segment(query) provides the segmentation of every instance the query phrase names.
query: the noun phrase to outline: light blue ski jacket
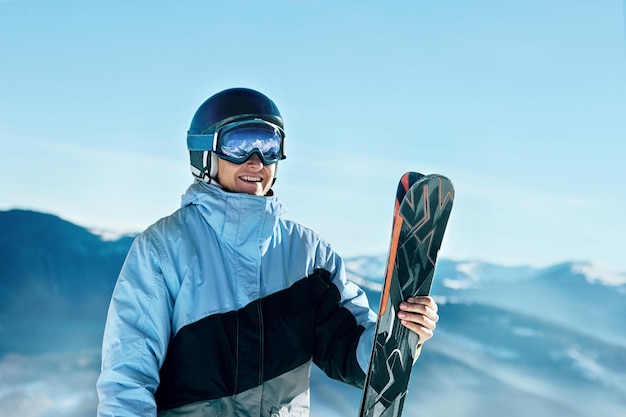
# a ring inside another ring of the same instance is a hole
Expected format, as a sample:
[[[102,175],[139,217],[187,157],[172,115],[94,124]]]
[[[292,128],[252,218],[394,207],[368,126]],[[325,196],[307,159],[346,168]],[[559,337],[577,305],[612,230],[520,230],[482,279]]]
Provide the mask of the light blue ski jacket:
[[[151,226],[135,239],[120,273],[111,301],[103,340],[102,369],[97,384],[99,399],[98,416],[307,416],[309,408],[309,368],[313,362],[332,377],[362,387],[371,349],[376,318],[362,290],[346,280],[342,259],[314,232],[282,217],[283,209],[277,198],[225,192],[217,186],[196,182],[185,192],[180,209]]]

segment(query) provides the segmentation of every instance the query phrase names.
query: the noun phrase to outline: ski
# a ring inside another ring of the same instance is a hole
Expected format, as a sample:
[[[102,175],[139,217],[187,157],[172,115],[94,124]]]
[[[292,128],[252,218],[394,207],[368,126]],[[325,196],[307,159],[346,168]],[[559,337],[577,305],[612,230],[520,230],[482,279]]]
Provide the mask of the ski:
[[[411,296],[428,295],[432,284],[438,252],[441,244],[454,200],[454,189],[450,179],[440,175],[424,175],[413,172],[408,172],[402,176],[398,186],[393,217],[392,235],[383,289],[381,296],[374,344],[365,383],[359,417],[399,417],[402,412],[412,368],[418,354],[419,341],[417,336],[402,325],[397,317],[400,303]]]

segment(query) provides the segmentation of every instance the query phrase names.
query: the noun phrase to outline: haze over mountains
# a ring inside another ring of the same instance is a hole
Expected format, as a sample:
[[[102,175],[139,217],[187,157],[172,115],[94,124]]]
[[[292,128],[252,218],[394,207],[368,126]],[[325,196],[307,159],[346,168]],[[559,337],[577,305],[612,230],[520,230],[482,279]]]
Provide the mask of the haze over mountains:
[[[506,415],[510,417],[534,415],[543,416],[622,416],[626,403],[626,275],[599,270],[589,263],[566,263],[542,269],[523,267],[512,268],[472,261],[464,262],[440,259],[432,292],[439,300],[441,317],[435,338],[426,344],[412,376],[410,396],[405,404],[405,415],[458,416]],[[23,210],[0,211],[0,415],[92,417],[96,408],[95,382],[99,367],[99,347],[109,297],[132,237],[109,239],[51,215]],[[361,391],[330,380],[315,370],[312,376],[312,416],[323,417],[357,415]],[[367,290],[373,308],[377,306],[386,258],[382,256],[348,259],[346,264],[350,278]]]

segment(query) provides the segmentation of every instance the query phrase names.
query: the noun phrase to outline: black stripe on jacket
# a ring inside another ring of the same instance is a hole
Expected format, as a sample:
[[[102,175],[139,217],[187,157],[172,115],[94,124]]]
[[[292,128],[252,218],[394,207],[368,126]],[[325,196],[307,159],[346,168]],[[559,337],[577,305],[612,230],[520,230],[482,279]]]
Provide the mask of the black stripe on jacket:
[[[288,372],[312,360],[331,377],[362,388],[365,376],[356,359],[356,345],[364,328],[358,325],[353,315],[346,309],[339,306],[341,296],[337,287],[330,283],[330,272],[318,268],[313,274],[298,281],[289,288],[252,302],[240,310],[209,316],[182,328],[170,342],[164,364],[160,372],[160,384],[156,393],[157,406],[159,410],[165,410],[200,401],[227,397],[247,390]]]

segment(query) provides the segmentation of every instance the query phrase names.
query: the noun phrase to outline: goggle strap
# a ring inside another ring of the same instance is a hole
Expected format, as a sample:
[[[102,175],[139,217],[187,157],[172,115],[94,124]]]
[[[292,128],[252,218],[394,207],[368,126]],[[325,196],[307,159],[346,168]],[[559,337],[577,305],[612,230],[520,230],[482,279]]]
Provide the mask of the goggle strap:
[[[187,146],[190,151],[203,151],[208,149],[212,149],[212,147],[215,141],[213,134],[209,135],[197,134],[187,134]]]

